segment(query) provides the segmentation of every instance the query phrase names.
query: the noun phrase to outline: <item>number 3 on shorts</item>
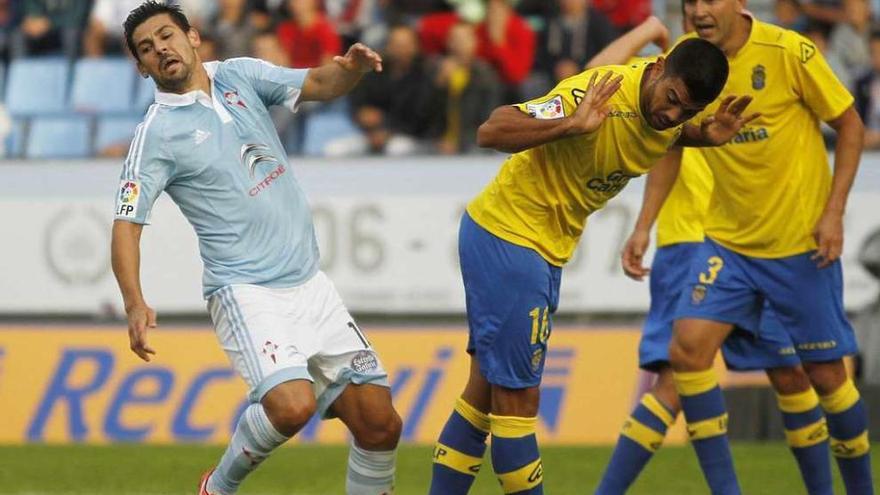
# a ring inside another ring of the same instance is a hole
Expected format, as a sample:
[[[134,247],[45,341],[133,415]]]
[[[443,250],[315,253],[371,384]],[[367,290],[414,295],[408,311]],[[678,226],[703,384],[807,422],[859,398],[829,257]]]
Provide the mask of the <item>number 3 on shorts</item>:
[[[710,285],[716,281],[718,274],[722,269],[724,265],[724,262],[722,258],[718,256],[713,256],[707,259],[708,267],[708,273],[703,272],[699,274],[699,281],[701,284]]]

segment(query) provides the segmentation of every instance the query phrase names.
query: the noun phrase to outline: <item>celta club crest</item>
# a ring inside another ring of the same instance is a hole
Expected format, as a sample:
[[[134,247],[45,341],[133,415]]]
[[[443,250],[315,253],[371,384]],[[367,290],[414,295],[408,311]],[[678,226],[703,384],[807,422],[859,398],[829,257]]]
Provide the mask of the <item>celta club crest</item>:
[[[224,94],[224,98],[227,104],[232,105],[238,106],[246,109],[247,107],[243,100],[239,96],[237,91],[225,91]]]
[[[269,147],[262,144],[246,144],[241,146],[240,155],[240,159],[242,163],[248,171],[251,179],[255,178],[256,167],[261,163],[269,163],[274,167],[278,165],[277,159],[272,155]]]
[[[756,90],[760,90],[764,88],[766,84],[766,70],[764,66],[759,64],[754,67],[752,73],[751,79],[752,83],[752,88]]]
[[[279,347],[279,346],[271,341],[267,340],[263,345],[262,354],[270,358],[273,363],[276,363],[276,357],[275,353]]]

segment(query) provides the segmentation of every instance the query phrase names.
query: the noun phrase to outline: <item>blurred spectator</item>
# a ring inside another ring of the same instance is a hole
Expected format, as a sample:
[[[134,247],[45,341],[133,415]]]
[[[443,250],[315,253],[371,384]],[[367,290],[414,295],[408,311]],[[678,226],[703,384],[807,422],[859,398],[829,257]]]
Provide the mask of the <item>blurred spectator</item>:
[[[831,25],[841,22],[845,22],[846,18],[842,0],[802,0],[801,7],[805,15],[810,19],[822,22]]]
[[[327,17],[335,27],[343,42],[343,46],[349,46],[360,40],[363,31],[373,24],[382,23],[380,17],[380,3],[384,0],[324,0]]]
[[[84,32],[92,2],[83,0],[21,0],[23,18],[19,30],[14,37],[12,49],[15,56],[62,53],[69,57],[75,57],[79,54],[80,39]]]
[[[0,62],[5,61],[9,56],[9,48],[11,44],[13,34],[16,30],[19,21],[18,17],[17,2],[15,3],[11,0],[0,0],[0,58]]]
[[[96,0],[94,4],[83,40],[83,52],[86,57],[100,57],[109,54],[120,55],[124,53],[124,42],[123,23],[131,11],[139,6],[143,0]]]
[[[208,33],[203,33],[200,35],[201,43],[197,50],[201,60],[203,61],[224,60],[219,56],[218,45],[214,37]]]
[[[588,4],[589,0],[559,0],[559,12],[547,20],[547,25],[542,34],[536,66],[536,70],[540,71],[552,84],[581,72],[589,60],[617,38],[618,34],[605,15]]]
[[[229,58],[246,56],[250,55],[250,49],[251,41],[258,31],[251,18],[247,4],[247,0],[218,0],[217,5],[217,10],[208,23],[208,30],[217,41],[217,59],[224,60]]]
[[[417,34],[412,28],[400,25],[390,30],[383,56],[383,72],[366,74],[350,96],[351,111],[354,122],[364,132],[359,138],[332,143],[328,152],[335,155],[367,153],[382,153],[398,155],[413,153],[419,149],[419,140],[425,137],[429,128],[432,87],[419,46]]]
[[[872,31],[869,42],[871,65],[870,70],[856,81],[854,90],[856,108],[861,116],[865,126],[865,138],[864,145],[866,149],[880,149],[880,31]]]
[[[824,56],[830,67],[835,74],[847,88],[852,88],[852,76],[853,72],[845,65],[843,58],[838,51],[830,49],[829,44],[829,37],[831,32],[831,28],[828,24],[811,20],[802,33],[811,40],[819,51]]]
[[[442,154],[462,153],[476,150],[476,131],[498,104],[499,97],[497,76],[492,68],[485,62],[476,58],[477,38],[473,25],[466,23],[459,23],[452,28],[449,35],[447,55],[438,61],[434,76],[436,104],[431,116],[433,121],[432,134],[439,136],[437,147]]]
[[[340,54],[341,50],[341,41],[333,26],[326,18],[320,10],[316,0],[288,0],[286,5],[292,18],[278,25],[277,34],[282,46],[288,54],[290,67],[311,67],[318,66],[331,61],[333,56]]]
[[[495,68],[506,88],[503,98],[505,102],[520,101],[519,85],[528,77],[532,67],[535,53],[535,34],[524,19],[515,12],[511,6],[512,0],[486,0],[485,9],[480,9],[482,1],[462,0],[457,6],[456,12],[431,14],[424,16],[419,24],[419,34],[426,54],[440,54],[446,49],[448,34],[452,26],[461,21],[477,23],[478,55]]]
[[[12,122],[4,105],[0,102],[0,157],[4,158],[8,156],[7,141],[12,129]]]
[[[215,0],[171,0],[182,7],[191,25],[201,32],[205,30],[208,23],[216,11],[217,7]]]
[[[299,152],[302,146],[305,116],[307,112],[300,108],[297,113],[291,112],[289,108],[282,106],[275,106],[268,109],[280,138],[289,154],[295,154]],[[253,57],[258,58],[279,66],[289,66],[288,55],[281,46],[277,36],[272,32],[264,32],[257,35],[252,39],[250,51]]]
[[[853,325],[858,341],[859,352],[857,362],[856,373],[862,383],[869,385],[880,385],[880,295],[876,300],[858,312],[853,320]],[[873,277],[875,281],[880,281],[880,230],[876,230],[866,238],[860,249],[858,259],[863,268]]]
[[[835,25],[832,30],[829,39],[829,50],[837,54],[848,71],[854,74],[859,73],[870,65],[870,56],[868,50],[868,40],[870,36],[871,12],[868,0],[843,0],[845,20]]]
[[[592,0],[592,6],[604,13],[608,17],[619,32],[623,32],[632,29],[648,18],[651,14],[652,8],[651,0]]]
[[[784,28],[799,32],[803,32],[807,26],[809,18],[804,13],[799,0],[776,0],[774,7],[774,24]]]

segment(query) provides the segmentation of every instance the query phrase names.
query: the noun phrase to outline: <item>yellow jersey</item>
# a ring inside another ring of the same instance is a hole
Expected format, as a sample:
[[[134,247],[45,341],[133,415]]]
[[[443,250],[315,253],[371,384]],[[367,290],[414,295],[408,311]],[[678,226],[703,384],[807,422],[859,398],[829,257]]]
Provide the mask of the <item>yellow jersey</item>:
[[[830,191],[831,173],[819,123],[837,118],[853,104],[853,97],[837,78],[811,41],[794,32],[753,19],[748,42],[729,60],[729,79],[718,100],[730,95],[751,95],[754,99],[745,113],[760,112],[761,116],[744,127],[732,141],[720,147],[698,149],[712,170],[715,180],[714,188],[705,221],[705,234],[726,247],[744,255],[763,258],[778,258],[796,255],[816,249],[816,245],[811,233],[823,210]],[[703,112],[710,116],[719,107],[717,100]]]
[[[562,118],[572,115],[583,96],[592,75],[598,71],[600,79],[607,71],[623,76],[620,88],[608,101],[609,115],[594,133],[560,139],[514,154],[507,159],[494,179],[466,208],[475,222],[496,236],[514,244],[533,249],[553,265],[561,266],[570,259],[585,227],[587,216],[601,208],[624,188],[630,179],[643,174],[661,157],[680,135],[681,126],[661,131],[651,128],[640,111],[639,98],[642,78],[649,62],[628,65],[601,67],[585,71],[561,82],[545,96],[515,106],[536,118]]]
[[[704,237],[704,221],[709,204],[714,182],[712,173],[701,153],[694,148],[684,148],[679,175],[660,211],[657,220],[657,247],[687,242],[702,242]]]

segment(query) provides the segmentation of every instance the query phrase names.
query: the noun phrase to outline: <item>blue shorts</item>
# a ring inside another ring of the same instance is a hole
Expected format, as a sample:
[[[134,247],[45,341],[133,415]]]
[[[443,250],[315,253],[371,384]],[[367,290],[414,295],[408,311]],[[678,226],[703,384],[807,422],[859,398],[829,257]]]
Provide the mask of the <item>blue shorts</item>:
[[[692,318],[730,323],[761,339],[766,333],[761,324],[762,307],[768,303],[790,339],[796,353],[803,362],[818,362],[838,359],[855,353],[857,349],[854,333],[845,315],[843,304],[842,268],[839,260],[828,267],[819,270],[811,252],[784,258],[770,259],[750,257],[732,251],[707,238],[691,260],[687,283],[676,308],[675,319]]]
[[[512,244],[493,235],[478,225],[465,213],[461,222],[459,236],[460,265],[464,284],[469,331],[468,352],[476,357],[482,375],[492,384],[515,389],[533,387],[540,385],[552,325],[551,316],[557,309],[562,268],[550,264],[534,250]]]
[[[681,295],[687,283],[692,259],[697,256],[701,243],[692,242],[671,245],[657,249],[653,261],[649,278],[650,284],[651,306],[644,326],[639,348],[639,366],[643,369],[655,371],[669,362],[669,346],[671,339],[675,312]],[[771,368],[798,366],[800,362],[789,337],[769,306],[765,304],[762,310],[759,326],[763,331],[757,336],[737,328],[722,346],[722,353],[728,369],[740,371],[761,370]]]

